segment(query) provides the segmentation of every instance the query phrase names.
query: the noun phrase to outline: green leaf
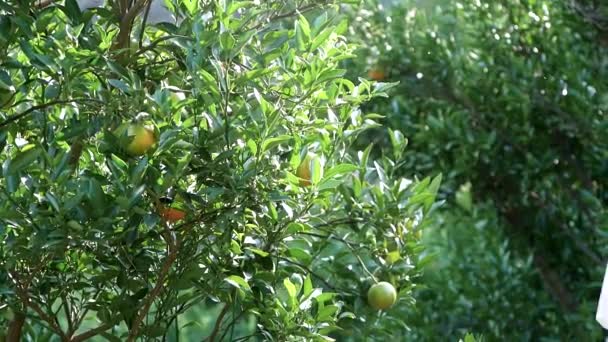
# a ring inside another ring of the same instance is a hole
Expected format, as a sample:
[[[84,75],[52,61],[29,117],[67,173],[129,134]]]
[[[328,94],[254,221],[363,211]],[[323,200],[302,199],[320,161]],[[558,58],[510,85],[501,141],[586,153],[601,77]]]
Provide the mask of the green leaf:
[[[455,198],[456,203],[462,208],[467,211],[470,212],[472,211],[472,205],[471,184],[472,183],[468,182],[462,185],[461,185],[459,189],[456,193]]]
[[[47,55],[39,53],[34,52],[34,47],[27,41],[21,39],[20,44],[21,49],[33,65],[39,69],[44,70],[49,70],[53,72],[57,70],[57,66],[55,62]]]
[[[340,164],[335,166],[328,170],[325,174],[324,179],[328,179],[335,176],[340,175],[341,175],[355,171],[359,169],[359,167],[355,165],[351,164],[343,163],[345,164]]]
[[[296,288],[289,278],[285,278],[283,282],[283,284],[285,287],[287,291],[290,298],[290,300],[295,302],[297,294]]]
[[[93,178],[91,178],[86,181],[86,189],[85,187],[87,197],[95,210],[98,217],[102,213],[105,206],[105,194],[99,181]]]
[[[257,248],[249,247],[245,248],[245,249],[250,251],[263,257],[265,257],[269,256],[269,253]]]
[[[34,147],[34,145],[29,145],[31,146],[27,146],[11,160],[4,176],[14,175],[31,164],[41,155],[42,151],[41,147]]]
[[[433,194],[437,194],[438,191],[441,183],[442,178],[442,174],[440,173],[433,179],[427,190]]]
[[[296,259],[301,263],[305,265],[307,265],[312,261],[312,257],[309,252],[303,249],[295,247],[288,248],[288,252],[290,256]]]
[[[124,173],[128,170],[128,164],[116,155],[112,154],[111,157],[111,161],[114,166]]]
[[[117,79],[109,79],[108,82],[109,84],[118,89],[122,91],[122,92],[126,94],[130,94],[131,90],[131,89],[129,86],[129,85],[122,81]]]
[[[239,289],[244,290],[247,292],[251,292],[251,289],[249,285],[246,280],[241,277],[236,275],[232,275],[232,276],[227,277],[223,280],[225,281],[231,285]]]
[[[320,84],[326,82],[330,80],[338,79],[344,76],[346,72],[346,70],[340,69],[329,69],[322,72],[315,81],[315,84]]]
[[[256,155],[257,153],[257,145],[255,141],[251,139],[250,138],[247,142],[247,145],[250,150],[252,155]]]
[[[310,27],[308,22],[304,16],[300,15],[297,21],[295,22],[296,40],[298,50],[302,51],[306,49],[306,45],[310,42]]]
[[[60,212],[60,208],[59,203],[57,199],[54,195],[49,192],[48,191],[45,195],[45,197],[49,203],[53,208],[56,212]]]
[[[145,185],[140,185],[142,186],[137,187],[132,193],[129,199],[128,207],[131,208],[137,204],[142,195],[145,191],[146,187]]]
[[[312,51],[316,50],[317,48],[327,41],[327,40],[331,35],[334,29],[330,28],[326,28],[318,35],[314,38],[310,48],[311,52]]]
[[[136,167],[132,169],[131,176],[131,180],[133,184],[140,184],[144,176],[148,166],[148,159],[145,155],[138,163]]]
[[[323,166],[322,166],[320,158],[312,158],[311,162],[311,180],[312,184],[318,184],[321,179],[322,179],[323,175]]]
[[[317,319],[320,321],[330,321],[332,320],[334,315],[339,311],[339,307],[335,305],[329,305],[319,310],[317,314]]]
[[[47,100],[51,100],[56,98],[59,96],[60,88],[58,84],[57,83],[53,83],[48,86],[45,89],[44,95]]]
[[[262,144],[262,152],[265,152],[280,144],[291,140],[293,136],[287,135],[281,135],[281,136],[270,138],[265,140]]]
[[[339,179],[325,179],[318,184],[317,189],[319,192],[333,190],[335,189],[342,184],[343,184],[344,180],[345,179],[341,178]]]
[[[227,51],[230,51],[235,46],[236,42],[235,38],[227,30],[220,35],[220,44],[223,49]]]
[[[373,147],[373,144],[370,144],[363,152],[359,152],[359,156],[361,161],[361,165],[365,167],[368,165],[368,162],[371,151]]]
[[[307,296],[311,294],[313,291],[313,289],[312,280],[310,275],[307,275],[307,277],[305,279],[303,287],[303,296]]]
[[[70,19],[75,22],[79,22],[82,16],[79,6],[76,0],[66,0],[65,3],[65,12]]]
[[[183,0],[182,3],[186,8],[189,14],[192,15],[194,14],[198,6],[198,1],[194,0]]]
[[[335,293],[325,292],[316,297],[316,301],[320,303],[324,303],[333,299],[336,295]]]

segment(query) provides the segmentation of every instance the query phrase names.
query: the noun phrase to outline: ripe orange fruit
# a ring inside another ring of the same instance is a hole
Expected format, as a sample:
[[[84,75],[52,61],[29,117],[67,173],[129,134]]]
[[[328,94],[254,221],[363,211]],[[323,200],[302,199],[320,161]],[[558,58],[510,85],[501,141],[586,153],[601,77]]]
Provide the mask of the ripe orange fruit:
[[[371,287],[368,292],[368,302],[374,309],[381,310],[387,309],[391,307],[396,301],[397,295],[396,291],[392,284],[385,282],[379,282]]]
[[[135,156],[139,156],[144,154],[153,146],[156,141],[155,136],[153,130],[145,126],[139,124],[135,124],[128,127],[128,136],[133,139],[131,140],[126,149],[128,153]]]
[[[170,207],[163,206],[159,209],[159,213],[162,218],[168,222],[173,223],[177,222],[184,219],[186,215],[186,213],[182,210]]]
[[[312,174],[313,164],[318,158],[315,154],[309,153],[302,161],[298,167],[296,171],[296,176],[301,179],[299,181],[300,186],[307,187],[311,185],[311,178]],[[321,171],[322,173],[322,168]]]
[[[382,81],[386,78],[385,72],[377,68],[373,68],[368,71],[368,77],[373,80],[378,81]]]

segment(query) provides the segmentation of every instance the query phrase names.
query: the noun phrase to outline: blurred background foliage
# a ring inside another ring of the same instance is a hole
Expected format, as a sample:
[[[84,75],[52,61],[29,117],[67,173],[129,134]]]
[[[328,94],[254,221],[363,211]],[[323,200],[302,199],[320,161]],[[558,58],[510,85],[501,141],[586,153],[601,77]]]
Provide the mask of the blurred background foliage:
[[[452,337],[465,330],[480,332],[489,340],[543,341],[574,340],[599,340],[602,334],[594,316],[606,257],[608,161],[608,98],[606,78],[608,60],[604,6],[590,2],[564,2],[523,0],[483,1],[402,1],[368,1],[352,13],[351,38],[359,42],[358,58],[349,67],[352,78],[367,77],[384,82],[400,82],[387,99],[376,99],[364,109],[386,115],[385,126],[367,134],[360,144],[375,143],[375,153],[393,153],[392,141],[386,129],[400,129],[409,141],[400,172],[406,175],[444,173],[440,195],[446,202],[423,237],[428,251],[436,259],[426,267],[423,285],[415,294],[417,307],[405,313],[411,339],[432,340],[438,336]]]

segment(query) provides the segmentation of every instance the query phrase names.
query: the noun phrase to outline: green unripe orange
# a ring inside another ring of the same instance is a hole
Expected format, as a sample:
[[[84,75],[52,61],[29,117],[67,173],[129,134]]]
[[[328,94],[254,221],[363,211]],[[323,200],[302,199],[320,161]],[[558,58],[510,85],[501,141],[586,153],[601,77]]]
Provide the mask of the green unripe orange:
[[[395,303],[397,298],[397,294],[395,289],[391,283],[385,282],[380,282],[373,285],[368,291],[368,302],[374,309],[379,310],[384,310],[389,308]]]
[[[0,108],[5,108],[9,107],[14,103],[15,99],[15,94],[14,89],[10,89],[1,88],[0,86]]]

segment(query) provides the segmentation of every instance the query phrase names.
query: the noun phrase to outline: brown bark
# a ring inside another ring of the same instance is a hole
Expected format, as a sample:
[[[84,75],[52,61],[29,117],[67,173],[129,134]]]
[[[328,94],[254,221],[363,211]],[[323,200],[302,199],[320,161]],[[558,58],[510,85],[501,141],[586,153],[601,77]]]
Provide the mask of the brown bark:
[[[209,342],[215,342],[215,340],[221,328],[222,322],[224,317],[228,311],[229,309],[229,305],[230,304],[226,303],[223,308],[218,317],[215,324],[214,329],[208,339]]]
[[[119,32],[117,37],[112,46],[112,50],[121,50],[118,55],[118,60],[124,63],[128,62],[129,54],[129,48],[131,37],[131,33],[136,16],[152,1],[150,0],[137,0],[131,7],[127,9],[124,3],[121,7],[122,14],[119,26]]]
[[[9,324],[7,337],[6,342],[17,342],[21,341],[21,334],[23,326],[25,322],[25,318],[26,318],[25,314],[20,312],[16,312],[14,318]]]
[[[103,325],[76,336],[70,339],[70,342],[81,342],[100,334],[111,328],[112,328],[113,325],[109,324],[103,324]]]

